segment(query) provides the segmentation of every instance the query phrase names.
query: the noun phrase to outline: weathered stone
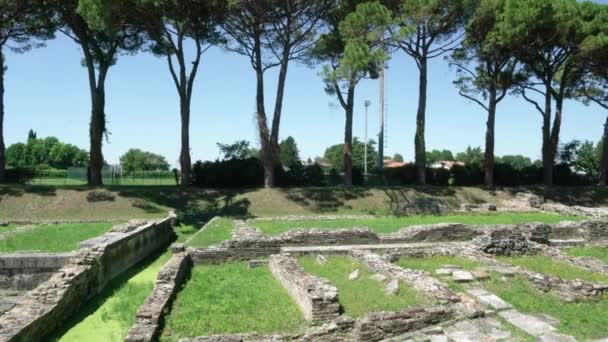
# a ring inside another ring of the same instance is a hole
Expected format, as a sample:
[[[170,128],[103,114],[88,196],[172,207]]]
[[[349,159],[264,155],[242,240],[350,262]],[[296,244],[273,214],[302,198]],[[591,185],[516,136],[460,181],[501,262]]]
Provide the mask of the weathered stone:
[[[553,332],[549,332],[540,336],[537,341],[540,342],[577,342],[577,341],[574,337]]]
[[[338,301],[338,297],[337,289],[326,280],[306,273],[295,258],[285,255],[272,255],[269,259],[269,269],[275,277],[287,290],[290,295],[301,308],[306,319],[318,323],[334,319],[338,317],[340,313],[340,305]]]
[[[386,280],[386,276],[385,276],[381,274],[374,274],[369,277],[369,278],[375,281],[382,282]]]
[[[452,278],[455,282],[460,283],[462,283],[471,282],[475,280],[474,276],[470,273],[471,272],[458,270],[452,273]]]
[[[484,304],[489,306],[495,310],[499,311],[513,308],[511,304],[507,303],[497,296],[486,291],[482,289],[471,289],[466,292],[472,296],[480,302]]]
[[[348,279],[351,280],[355,280],[359,278],[360,274],[360,273],[359,269],[357,269],[355,270],[349,274]]]
[[[471,271],[471,273],[476,280],[486,280],[490,278],[491,276],[491,274],[487,271],[482,269],[479,269]]]
[[[399,293],[400,289],[400,285],[398,280],[396,279],[392,279],[385,287],[385,292],[390,295],[396,295]]]
[[[324,256],[319,254],[318,256],[317,254],[316,260],[317,264],[322,265],[326,263],[327,263],[327,258]]]
[[[435,271],[435,274],[439,276],[448,276],[452,275],[453,271],[452,269],[440,268]]]
[[[498,313],[500,316],[511,324],[520,329],[531,335],[538,337],[556,330],[554,327],[539,319],[533,316],[523,314],[515,310],[506,310]]]
[[[446,202],[442,199],[434,197],[418,197],[405,203],[391,203],[391,208],[394,214],[398,216],[428,215],[434,215],[436,216],[449,214],[449,207]]]
[[[185,280],[192,266],[192,263],[187,253],[174,254],[171,259],[163,266],[157,277],[155,288],[137,312],[134,324],[130,329],[125,339],[126,342],[149,342],[156,341],[160,333],[160,329],[164,315],[171,304],[175,296],[181,285]]]
[[[249,268],[254,268],[263,267],[268,265],[268,260],[261,260],[251,259],[253,260],[249,260],[248,263]]]

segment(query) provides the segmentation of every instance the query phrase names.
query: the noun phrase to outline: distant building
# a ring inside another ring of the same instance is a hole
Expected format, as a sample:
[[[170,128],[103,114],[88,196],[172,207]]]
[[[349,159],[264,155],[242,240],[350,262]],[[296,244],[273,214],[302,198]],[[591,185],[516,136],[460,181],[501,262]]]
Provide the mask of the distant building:
[[[402,167],[408,165],[408,163],[406,162],[399,162],[392,159],[386,159],[388,160],[384,160],[384,167],[387,168],[397,168]]]
[[[450,170],[455,166],[465,166],[465,162],[455,161],[438,161],[430,165],[430,168],[437,169],[443,169]]]

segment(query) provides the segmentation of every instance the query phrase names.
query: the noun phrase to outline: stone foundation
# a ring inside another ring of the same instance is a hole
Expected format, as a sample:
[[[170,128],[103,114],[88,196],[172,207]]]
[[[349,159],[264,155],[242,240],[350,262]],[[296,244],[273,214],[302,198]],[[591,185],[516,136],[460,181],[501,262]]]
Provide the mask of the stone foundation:
[[[75,253],[17,253],[13,254],[0,254],[0,289],[5,290],[31,290],[49,278],[62,267],[68,263],[70,259]]]
[[[309,274],[305,272],[296,259],[286,255],[272,255],[269,259],[268,267],[275,277],[283,286],[300,307],[304,314],[305,319],[317,323],[328,321],[337,318],[340,314],[340,305],[338,301],[338,290],[326,280]]]
[[[172,302],[177,292],[187,277],[193,265],[187,252],[174,255],[164,266],[158,275],[155,287],[152,293],[147,299],[137,313],[135,322],[129,331],[125,341],[130,342],[151,342],[157,340],[163,323],[164,316],[170,308]]]
[[[26,342],[43,341],[73,315],[90,299],[102,291],[107,283],[125,270],[133,266],[147,257],[152,253],[168,245],[175,237],[173,226],[175,219],[172,215],[168,218],[151,222],[127,233],[108,233],[101,238],[99,244],[92,247],[80,249],[67,265],[63,267],[48,280],[33,290],[26,293],[17,305],[0,317],[0,341],[21,341]]]

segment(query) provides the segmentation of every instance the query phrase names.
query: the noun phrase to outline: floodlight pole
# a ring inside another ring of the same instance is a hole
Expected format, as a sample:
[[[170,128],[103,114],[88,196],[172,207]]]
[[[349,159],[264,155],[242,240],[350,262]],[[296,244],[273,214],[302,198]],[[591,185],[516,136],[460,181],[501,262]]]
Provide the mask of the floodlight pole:
[[[368,109],[371,104],[371,100],[365,100],[364,104],[365,108],[365,127],[364,148],[364,175],[368,174],[367,152],[368,136]]]

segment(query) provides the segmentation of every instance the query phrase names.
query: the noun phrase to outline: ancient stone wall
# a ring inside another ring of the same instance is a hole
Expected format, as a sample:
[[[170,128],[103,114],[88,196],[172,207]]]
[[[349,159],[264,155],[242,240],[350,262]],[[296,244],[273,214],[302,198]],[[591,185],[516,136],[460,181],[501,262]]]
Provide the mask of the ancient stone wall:
[[[369,314],[356,322],[353,335],[356,341],[379,341],[402,335],[408,332],[419,330],[438,323],[449,320],[452,316],[452,310],[445,307],[435,307],[431,308],[417,308],[404,310],[396,312],[382,312]]]
[[[180,253],[174,255],[163,267],[158,275],[154,290],[146,300],[137,313],[135,322],[129,331],[125,341],[130,342],[147,342],[156,341],[162,327],[164,315],[166,315],[177,292],[187,277],[192,267],[192,261],[187,253]]]
[[[433,242],[464,241],[473,239],[473,238],[482,234],[479,230],[473,227],[462,224],[450,223],[439,223],[441,224],[423,225],[405,227],[394,233],[388,234],[381,236],[381,240],[384,242]]]
[[[0,289],[19,290],[31,290],[49,278],[62,267],[68,263],[70,258],[74,256],[74,253],[16,253],[14,254],[0,254]]]
[[[0,341],[21,341],[26,342],[45,341],[49,335],[80,309],[84,303],[99,293],[110,280],[156,251],[168,245],[175,235],[172,228],[175,218],[171,216],[167,218],[151,222],[127,233],[110,232],[103,236],[96,245],[80,249],[67,265],[63,267],[48,280],[31,291],[27,292],[19,303],[0,317]]]
[[[318,323],[331,320],[337,318],[340,314],[340,305],[338,301],[338,294],[337,289],[326,280],[306,273],[295,258],[285,255],[276,254],[269,257],[269,269],[275,277],[283,286],[301,308],[304,314],[305,319]]]

